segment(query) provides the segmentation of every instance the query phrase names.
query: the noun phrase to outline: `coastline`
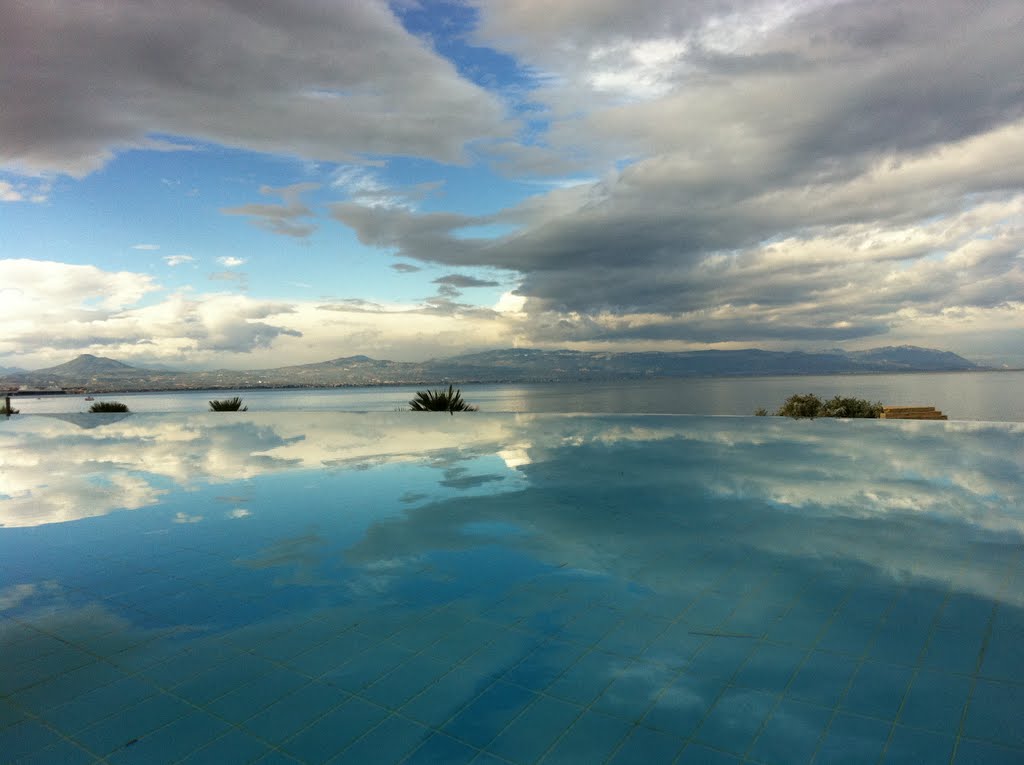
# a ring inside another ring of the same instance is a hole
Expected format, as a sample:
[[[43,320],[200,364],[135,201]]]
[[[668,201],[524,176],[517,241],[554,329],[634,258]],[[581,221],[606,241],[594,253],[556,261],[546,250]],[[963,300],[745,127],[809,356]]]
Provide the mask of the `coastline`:
[[[812,393],[826,400],[836,395],[863,399],[891,406],[935,406],[954,420],[1024,422],[1024,401],[1018,394],[1024,386],[1024,370],[998,370],[1006,375],[973,371],[969,374],[961,372],[906,372],[886,374],[794,375],[754,377],[650,378],[613,381],[500,383],[486,382],[458,383],[466,400],[487,412],[540,413],[626,413],[748,416],[761,408],[773,411],[792,395]],[[404,410],[416,392],[438,384],[390,384],[319,387],[308,386],[231,388],[227,387],[160,390],[110,390],[94,394],[96,398],[120,400],[134,413],[187,413],[206,412],[209,400],[233,396],[242,397],[250,412],[277,411],[335,411],[364,412]],[[11,397],[23,414],[43,413],[52,414],[83,412],[89,405],[83,394]]]
[[[135,386],[124,383],[98,384],[75,381],[66,385],[63,390],[34,390],[22,391],[12,387],[3,387],[4,383],[0,380],[0,394],[28,398],[44,396],[106,395],[140,393],[173,393],[240,391],[320,391],[374,388],[424,387],[453,385],[553,385],[620,384],[675,381],[756,380],[788,379],[806,377],[832,377],[869,378],[893,375],[905,376],[1004,373],[1024,372],[1023,368],[982,368],[933,370],[921,369],[802,372],[762,374],[663,375],[547,377],[466,378],[450,377],[409,380],[364,381],[333,383],[248,383],[204,385],[145,385]]]

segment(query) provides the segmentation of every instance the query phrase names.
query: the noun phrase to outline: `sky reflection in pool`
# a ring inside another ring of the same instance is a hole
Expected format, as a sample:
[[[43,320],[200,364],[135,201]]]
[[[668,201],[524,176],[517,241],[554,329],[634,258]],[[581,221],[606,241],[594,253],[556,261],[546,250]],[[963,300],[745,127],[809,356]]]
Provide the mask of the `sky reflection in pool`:
[[[791,421],[774,418],[268,413],[243,415],[22,417],[0,423],[0,751],[41,761],[172,762],[286,760],[305,762],[911,762],[1009,762],[1024,759],[1024,558],[1024,425],[979,423]]]

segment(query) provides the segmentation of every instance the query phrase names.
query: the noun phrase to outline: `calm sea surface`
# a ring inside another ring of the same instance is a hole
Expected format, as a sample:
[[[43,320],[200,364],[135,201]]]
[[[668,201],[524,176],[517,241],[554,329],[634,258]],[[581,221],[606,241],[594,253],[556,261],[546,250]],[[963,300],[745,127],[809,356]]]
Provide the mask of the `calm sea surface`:
[[[800,376],[745,378],[672,379],[607,383],[557,383],[482,385],[462,385],[463,398],[487,412],[640,413],[751,415],[759,406],[773,411],[792,393],[813,393],[823,398],[838,394],[882,402],[888,405],[933,405],[955,420],[1008,421],[1024,422],[1024,371],[999,372],[912,373],[876,375]],[[117,400],[126,403],[132,412],[193,412],[207,410],[207,400],[241,395],[251,411],[391,411],[405,409],[417,386],[397,386],[310,390],[201,391],[99,395],[96,400]],[[84,412],[90,404],[80,395],[33,398],[17,397],[12,403],[24,413],[55,413]]]

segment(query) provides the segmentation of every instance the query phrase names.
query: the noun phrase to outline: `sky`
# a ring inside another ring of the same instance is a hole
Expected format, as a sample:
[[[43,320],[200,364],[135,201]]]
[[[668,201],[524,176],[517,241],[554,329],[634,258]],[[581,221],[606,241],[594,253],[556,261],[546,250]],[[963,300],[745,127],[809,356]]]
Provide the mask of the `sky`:
[[[495,348],[566,348],[609,351],[733,349],[826,350],[909,344],[951,350],[981,364],[1024,367],[1024,6],[1019,0],[397,0],[177,0],[0,0],[0,367],[41,368],[90,352],[140,366],[246,369],[314,362],[358,354],[396,360],[419,360]]]

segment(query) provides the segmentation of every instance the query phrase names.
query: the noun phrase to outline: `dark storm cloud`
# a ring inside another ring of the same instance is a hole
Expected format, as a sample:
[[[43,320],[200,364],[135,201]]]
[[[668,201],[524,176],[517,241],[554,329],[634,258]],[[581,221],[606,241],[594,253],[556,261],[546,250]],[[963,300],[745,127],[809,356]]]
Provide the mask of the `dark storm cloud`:
[[[455,287],[449,284],[440,284],[437,290],[437,296],[444,298],[455,298],[461,296],[461,291]]]
[[[455,238],[453,232],[462,227],[480,225],[481,218],[454,213],[431,213],[418,215],[405,208],[369,207],[349,202],[340,202],[329,205],[333,217],[355,230],[361,242],[367,245],[388,249],[398,249],[402,254],[414,259],[445,263],[451,265],[474,264],[480,259],[479,251],[487,240]]]
[[[630,164],[593,182],[547,192],[497,214],[472,218],[335,207],[334,216],[354,229],[362,241],[411,259],[459,267],[493,267],[516,273],[536,339],[674,339],[710,342],[744,339],[839,340],[884,334],[904,321],[1018,305],[1024,292],[1021,221],[1024,178],[1024,10],[1017,2],[852,2],[794,6],[766,3],[563,3],[546,14],[531,0],[481,4],[479,39],[540,64],[557,77],[537,91],[555,115],[545,139],[552,150],[598,159],[631,156]],[[487,240],[462,237],[459,229],[490,223],[514,224],[515,233]],[[560,97],[590,91],[596,105],[558,119]],[[607,89],[610,50],[618,55],[622,89],[612,98]],[[660,63],[654,72],[634,52],[647,44]]]
[[[434,284],[446,285],[457,288],[488,287],[495,287],[500,286],[498,282],[489,280],[485,280],[461,274],[451,274],[433,280]]]
[[[119,148],[169,146],[146,138],[153,133],[190,137],[253,150],[344,162],[362,153],[415,155],[443,161],[462,161],[464,143],[482,136],[506,136],[500,101],[459,76],[454,66],[405,31],[383,2],[304,2],[249,3],[242,0],[184,0],[169,5],[158,0],[107,0],[30,3],[4,1],[0,29],[0,102],[0,163],[30,172],[49,171],[83,175],[103,165]]]

